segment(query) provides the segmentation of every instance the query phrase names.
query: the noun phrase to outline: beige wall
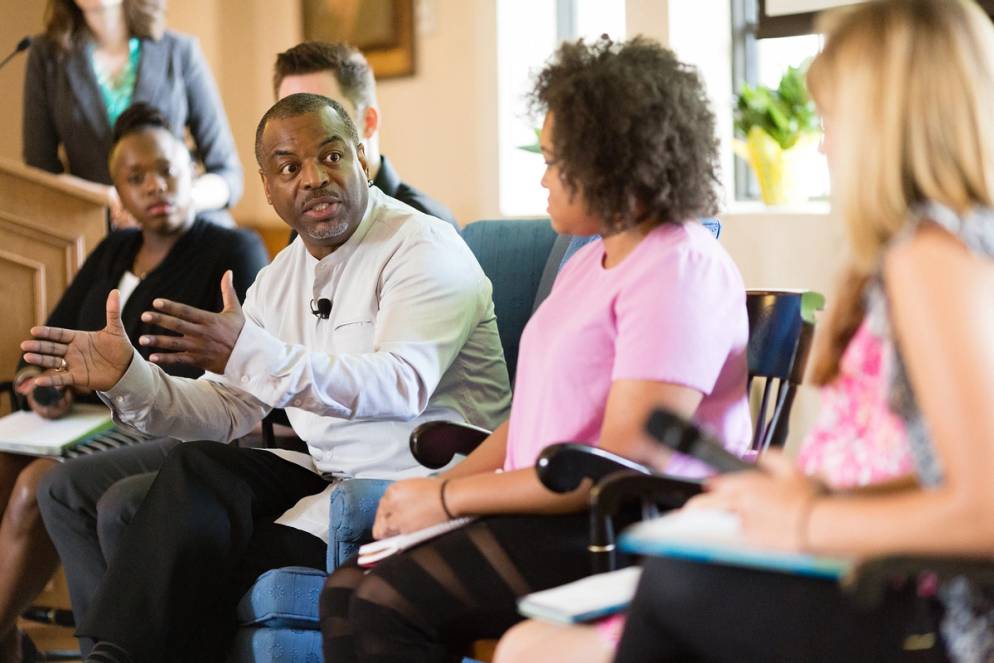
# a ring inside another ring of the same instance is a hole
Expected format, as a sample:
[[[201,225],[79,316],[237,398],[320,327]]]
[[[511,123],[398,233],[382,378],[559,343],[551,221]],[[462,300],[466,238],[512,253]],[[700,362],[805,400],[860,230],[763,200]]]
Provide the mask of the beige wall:
[[[830,215],[827,208],[814,206],[800,210],[781,209],[770,211],[757,204],[736,207],[719,215],[723,225],[721,241],[739,267],[747,288],[802,289],[818,291],[831,300],[834,295],[835,278],[846,256],[846,246],[841,222]],[[792,410],[790,431],[787,442],[788,451],[795,452],[806,434],[814,422],[821,403],[817,388],[806,385],[801,388]]]
[[[0,71],[0,89],[4,101],[0,105],[0,126],[5,127],[0,133],[0,156],[19,159],[21,155],[21,118],[22,92],[26,57],[26,53],[19,56]],[[33,34],[39,31],[45,3],[40,0],[0,0],[0,15],[3,19],[0,23],[0,52],[5,57],[23,36]]]
[[[417,37],[417,76],[410,78],[383,81],[378,85],[379,101],[385,118],[381,134],[381,148],[405,179],[445,203],[463,224],[481,218],[499,216],[498,204],[496,12],[494,0],[423,0],[418,3],[424,13],[425,29]]]

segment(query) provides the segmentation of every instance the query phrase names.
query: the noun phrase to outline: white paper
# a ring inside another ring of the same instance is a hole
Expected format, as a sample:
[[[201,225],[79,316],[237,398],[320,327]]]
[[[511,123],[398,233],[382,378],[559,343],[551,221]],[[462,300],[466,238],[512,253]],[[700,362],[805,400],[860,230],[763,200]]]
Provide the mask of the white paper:
[[[655,519],[640,522],[637,527],[640,535],[646,538],[657,538],[661,540],[690,540],[704,543],[737,545],[742,543],[741,521],[738,515],[724,510],[709,508],[691,508],[671,511]]]
[[[416,531],[387,538],[364,545],[359,548],[358,564],[363,567],[372,566],[383,559],[421,543],[461,527],[473,521],[473,518],[466,517],[451,520]]]

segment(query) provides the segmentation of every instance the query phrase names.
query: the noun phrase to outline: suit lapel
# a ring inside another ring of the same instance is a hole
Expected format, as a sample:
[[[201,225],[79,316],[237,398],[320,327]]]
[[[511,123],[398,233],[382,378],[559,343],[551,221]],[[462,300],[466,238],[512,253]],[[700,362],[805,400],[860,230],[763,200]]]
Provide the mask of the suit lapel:
[[[74,49],[67,59],[66,68],[68,80],[73,93],[77,100],[79,108],[96,135],[103,141],[107,139],[110,133],[110,129],[105,106],[98,87],[92,68],[88,51],[89,45],[83,44]]]
[[[132,103],[140,101],[148,103],[164,112],[168,111],[168,105],[161,102],[158,95],[168,89],[165,83],[169,66],[169,50],[166,44],[166,37],[158,40],[148,39],[141,39],[141,50],[134,92],[132,98]]]

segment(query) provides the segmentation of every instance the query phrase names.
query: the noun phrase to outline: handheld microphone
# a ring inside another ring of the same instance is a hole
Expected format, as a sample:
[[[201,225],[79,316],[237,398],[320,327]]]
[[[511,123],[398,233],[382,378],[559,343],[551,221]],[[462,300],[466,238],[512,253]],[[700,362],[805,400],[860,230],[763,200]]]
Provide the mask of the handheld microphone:
[[[320,319],[328,319],[332,309],[332,301],[327,298],[321,298],[316,301],[312,299],[310,304],[311,308],[311,313],[316,317]]]
[[[645,425],[645,431],[664,446],[702,461],[720,473],[760,469],[755,465],[745,461],[726,450],[718,440],[702,431],[692,423],[666,410],[656,409],[650,415]]]
[[[28,49],[32,42],[32,38],[29,36],[24,36],[17,44],[14,50],[3,59],[0,63],[0,68],[2,68],[18,54]]]

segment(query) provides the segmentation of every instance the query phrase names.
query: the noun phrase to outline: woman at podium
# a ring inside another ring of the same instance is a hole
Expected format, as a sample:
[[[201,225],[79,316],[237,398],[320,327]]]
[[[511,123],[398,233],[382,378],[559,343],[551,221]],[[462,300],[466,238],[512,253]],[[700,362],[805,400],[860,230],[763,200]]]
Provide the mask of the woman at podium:
[[[236,203],[243,191],[243,173],[215,82],[194,38],[165,30],[165,0],[117,0],[48,0],[44,34],[32,40],[25,80],[22,133],[24,162],[52,173],[64,172],[102,184],[112,184],[107,159],[111,146],[112,129],[118,116],[134,102],[145,102],[159,109],[177,132],[188,129],[204,171],[194,181],[193,200],[198,211],[221,210]],[[136,223],[127,213],[113,187],[107,188],[113,226],[122,227]],[[227,212],[208,213],[209,218],[223,225],[234,225]]]
[[[124,209],[136,219],[139,227],[111,232],[91,253],[45,324],[91,330],[105,326],[105,301],[111,289],[120,289],[123,325],[131,341],[145,357],[151,351],[136,344],[140,335],[163,333],[159,328],[141,321],[140,317],[158,296],[216,312],[221,309],[220,280],[229,269],[233,272],[235,289],[241,299],[268,257],[258,236],[248,231],[224,228],[209,222],[195,212],[192,161],[184,144],[176,138],[163,115],[149,105],[138,103],[121,113],[114,130],[108,167]],[[48,581],[57,564],[57,554],[42,523],[35,496],[41,478],[58,464],[55,459],[0,453],[0,655],[0,661],[18,661],[16,619]],[[175,441],[159,439],[98,453],[112,462],[91,473],[97,498],[120,478],[156,469]],[[40,371],[23,363],[14,383],[34,411],[44,417],[57,418],[70,411],[74,399],[87,396],[67,390],[46,397],[32,384]],[[196,378],[201,371],[189,367],[167,367],[168,372]],[[74,575],[67,565],[74,608],[78,609],[76,594],[88,595],[72,584]],[[82,563],[86,551],[75,551],[68,563]],[[98,456],[87,456],[71,462],[88,462]]]

